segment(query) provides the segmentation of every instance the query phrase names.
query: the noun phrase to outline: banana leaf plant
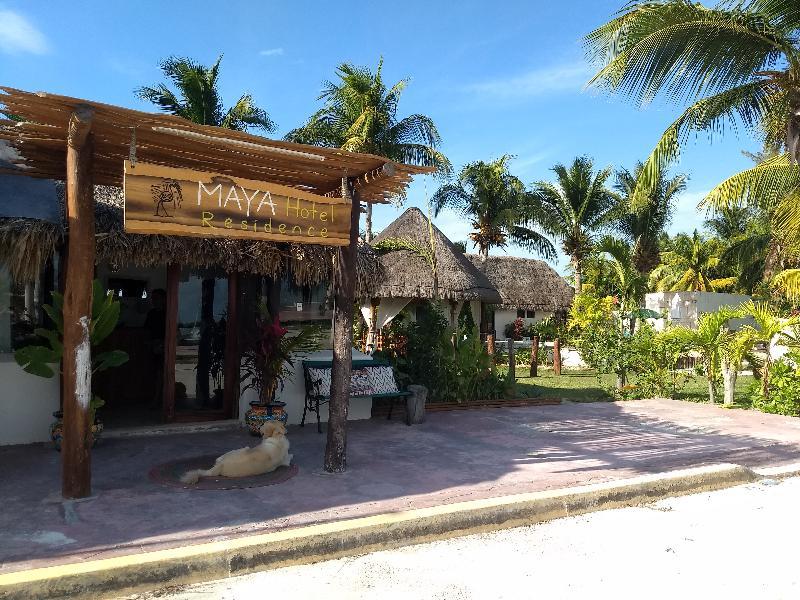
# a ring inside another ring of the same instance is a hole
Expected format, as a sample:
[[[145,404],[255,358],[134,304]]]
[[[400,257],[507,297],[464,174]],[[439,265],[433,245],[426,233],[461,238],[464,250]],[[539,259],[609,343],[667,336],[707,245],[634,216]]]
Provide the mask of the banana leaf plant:
[[[41,306],[53,323],[53,328],[36,328],[35,333],[45,341],[48,345],[30,345],[16,351],[14,356],[16,361],[27,373],[46,378],[51,378],[56,374],[52,365],[60,363],[63,355],[63,294],[52,292],[53,304]],[[94,349],[110,335],[117,325],[120,314],[120,304],[113,295],[105,291],[98,279],[93,281],[92,312],[89,327],[90,342],[92,349],[92,374],[98,373],[121,365],[129,360],[128,354],[121,350],[112,350],[95,354]],[[89,408],[90,423],[94,423],[97,409],[106,403],[94,393]]]

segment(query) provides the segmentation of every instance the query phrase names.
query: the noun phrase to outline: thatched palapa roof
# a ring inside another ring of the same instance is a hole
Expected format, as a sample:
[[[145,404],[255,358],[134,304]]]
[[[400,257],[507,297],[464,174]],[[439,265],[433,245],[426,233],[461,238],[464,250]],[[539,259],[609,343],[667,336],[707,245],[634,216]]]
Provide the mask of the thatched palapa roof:
[[[467,256],[474,266],[487,277],[498,291],[502,299],[498,305],[504,308],[559,312],[569,310],[574,296],[574,289],[552,268],[544,261],[533,259],[509,256],[490,256],[484,259],[478,255],[470,254]]]
[[[210,239],[159,235],[143,235],[126,233],[123,228],[123,208],[124,200],[121,188],[110,186],[95,186],[96,250],[96,263],[106,262],[114,266],[131,265],[141,267],[155,267],[174,262],[193,268],[221,268],[229,272],[239,272],[273,276],[289,274],[298,285],[319,283],[330,278],[335,248],[323,246],[221,238]],[[30,281],[35,279],[48,257],[52,256],[64,239],[63,209],[64,185],[54,181],[62,222],[57,223],[40,219],[21,217],[0,217],[0,265],[6,265],[15,281]],[[362,243],[357,264],[359,293],[365,295],[370,293],[374,284],[381,277],[381,266],[374,251]]]
[[[429,299],[434,297],[434,283],[433,272],[426,253],[430,255],[431,242],[430,221],[418,208],[413,207],[408,209],[377,236],[372,243],[373,247],[391,245],[395,248],[381,253],[380,260],[384,274],[374,289],[371,297],[388,298],[424,298]],[[432,228],[438,279],[438,294],[441,299],[460,301],[479,300],[489,303],[500,302],[500,295],[484,275],[477,270],[470,262],[434,224]]]

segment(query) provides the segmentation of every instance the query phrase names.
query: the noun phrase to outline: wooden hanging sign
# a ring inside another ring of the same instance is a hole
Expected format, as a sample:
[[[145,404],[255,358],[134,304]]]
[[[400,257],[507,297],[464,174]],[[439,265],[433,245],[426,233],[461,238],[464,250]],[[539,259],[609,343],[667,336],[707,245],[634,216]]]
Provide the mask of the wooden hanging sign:
[[[306,243],[333,246],[347,246],[350,242],[350,204],[347,200],[322,196],[281,185],[180,168],[173,168],[138,162],[134,165],[125,160],[124,169],[124,193],[125,199],[124,222],[125,231],[132,233],[173,235],[210,238],[215,237]]]

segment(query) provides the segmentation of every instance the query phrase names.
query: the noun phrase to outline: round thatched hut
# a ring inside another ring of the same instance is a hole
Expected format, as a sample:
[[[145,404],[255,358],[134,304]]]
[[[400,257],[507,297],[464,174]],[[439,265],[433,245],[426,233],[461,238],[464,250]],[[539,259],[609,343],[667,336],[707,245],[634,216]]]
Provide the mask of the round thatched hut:
[[[415,300],[432,300],[440,302],[445,313],[453,324],[464,303],[469,303],[475,323],[479,323],[481,318],[481,305],[497,303],[502,299],[491,283],[445,235],[416,207],[411,207],[376,236],[371,245],[378,251],[382,277],[377,280],[370,294],[362,295],[362,313],[371,331],[378,330],[387,325],[402,309]]]
[[[500,301],[495,304],[492,320],[489,325],[496,333],[498,337],[503,336],[507,325],[520,317],[526,324],[538,322],[553,316],[564,317],[571,306],[574,295],[574,289],[551,267],[544,261],[534,259],[508,256],[490,256],[485,259],[478,255],[468,254],[468,259],[492,284],[500,295]]]

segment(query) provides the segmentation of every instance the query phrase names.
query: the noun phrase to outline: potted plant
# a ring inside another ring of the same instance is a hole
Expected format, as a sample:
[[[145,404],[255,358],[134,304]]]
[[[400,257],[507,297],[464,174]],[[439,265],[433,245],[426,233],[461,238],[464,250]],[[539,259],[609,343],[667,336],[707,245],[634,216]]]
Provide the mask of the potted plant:
[[[17,363],[28,373],[42,377],[51,378],[56,374],[51,365],[60,363],[63,355],[63,295],[53,291],[53,304],[42,307],[53,323],[53,328],[38,328],[34,332],[46,341],[48,345],[30,345],[16,351],[14,356]],[[93,349],[109,336],[119,321],[120,305],[111,294],[107,294],[98,280],[94,280],[93,285],[92,313],[89,327],[90,341],[92,349],[92,374],[125,364],[129,358],[126,352],[119,350],[113,350],[95,354]],[[98,442],[103,430],[103,425],[96,413],[106,402],[93,393],[89,408],[89,418],[92,425],[93,446]],[[50,434],[56,448],[60,452],[63,414],[60,409],[52,414],[57,420],[50,426]]]
[[[245,415],[245,420],[251,433],[256,436],[260,435],[260,428],[267,420],[278,420],[285,423],[288,417],[284,402],[275,401],[275,395],[278,389],[283,389],[285,380],[292,372],[291,368],[294,364],[292,354],[298,352],[307,353],[317,349],[321,329],[314,325],[303,328],[297,335],[287,336],[288,330],[280,324],[278,317],[272,318],[266,306],[261,304],[249,340],[246,341],[242,368],[243,391],[251,388],[258,394],[258,399],[250,403],[250,408]]]

